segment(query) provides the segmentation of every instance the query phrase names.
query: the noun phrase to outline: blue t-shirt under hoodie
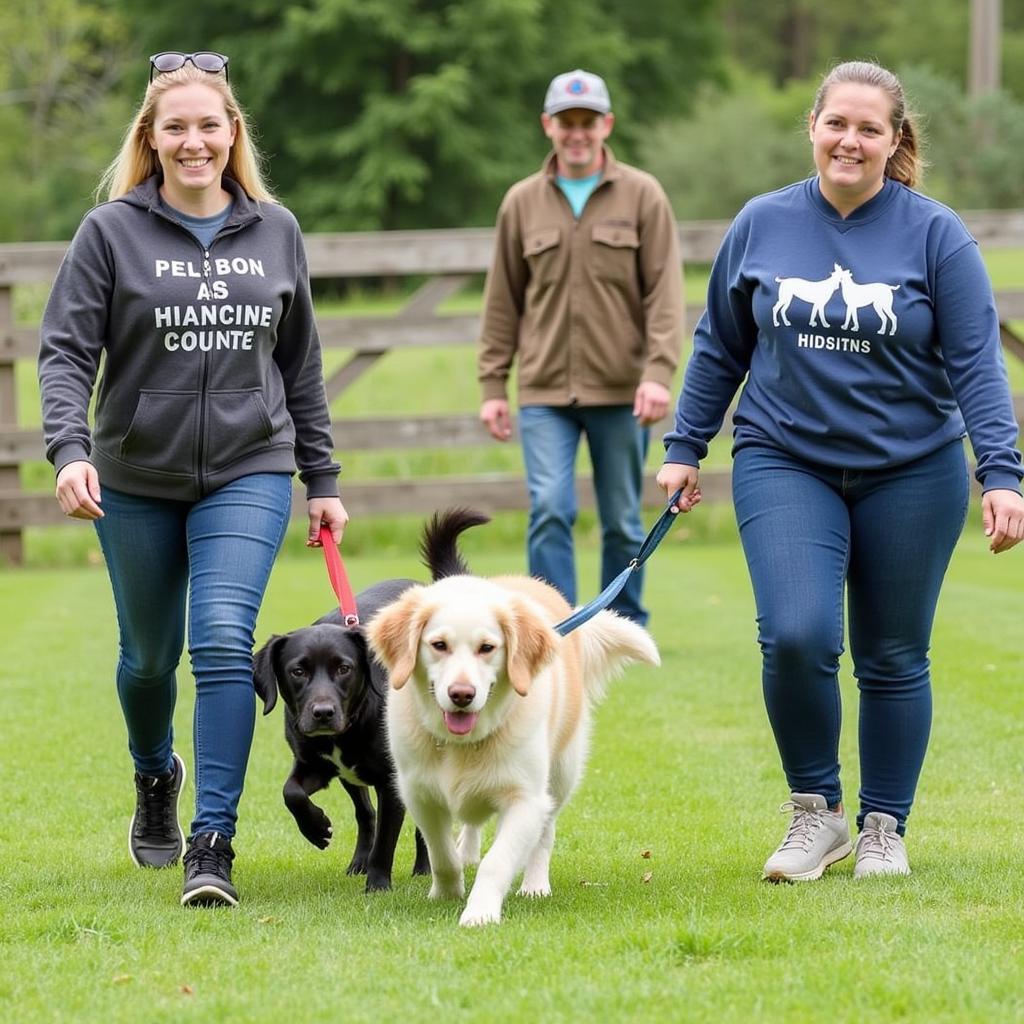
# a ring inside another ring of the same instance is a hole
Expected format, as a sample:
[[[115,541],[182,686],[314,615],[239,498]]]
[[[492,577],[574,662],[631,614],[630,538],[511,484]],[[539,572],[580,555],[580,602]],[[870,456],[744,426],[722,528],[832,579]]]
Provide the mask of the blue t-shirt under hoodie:
[[[738,388],[746,378],[734,417],[734,451],[751,444],[780,448],[815,464],[854,469],[889,468],[927,455],[968,433],[977,461],[976,475],[985,489],[1021,487],[1022,465],[991,286],[976,243],[956,214],[943,205],[887,178],[880,192],[844,220],[821,194],[816,176],[749,201],[730,227],[712,269],[706,310],[697,327],[672,432],[665,435],[666,461],[695,465],[704,457]]]

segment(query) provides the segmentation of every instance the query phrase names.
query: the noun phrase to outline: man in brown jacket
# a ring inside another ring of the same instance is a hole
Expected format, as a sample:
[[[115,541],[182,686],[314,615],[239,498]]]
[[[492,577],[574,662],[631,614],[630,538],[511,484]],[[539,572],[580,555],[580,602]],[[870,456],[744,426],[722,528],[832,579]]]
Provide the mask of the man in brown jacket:
[[[616,161],[606,142],[614,123],[607,87],[599,76],[579,69],[556,77],[549,86],[540,122],[554,149],[539,172],[511,186],[499,210],[495,256],[487,281],[478,368],[483,397],[480,416],[494,438],[505,442],[512,434],[506,383],[517,356],[519,423],[531,504],[527,540],[529,571],[556,586],[572,605],[576,603],[576,578],[572,530],[576,517],[575,460],[581,434],[586,434],[602,531],[601,589],[608,585],[637,553],[645,535],[640,514],[643,470],[650,426],[667,412],[673,375],[679,359],[684,318],[681,263],[674,216],[663,190],[651,175]],[[642,573],[637,571],[610,607],[643,625],[649,615],[641,603]]]

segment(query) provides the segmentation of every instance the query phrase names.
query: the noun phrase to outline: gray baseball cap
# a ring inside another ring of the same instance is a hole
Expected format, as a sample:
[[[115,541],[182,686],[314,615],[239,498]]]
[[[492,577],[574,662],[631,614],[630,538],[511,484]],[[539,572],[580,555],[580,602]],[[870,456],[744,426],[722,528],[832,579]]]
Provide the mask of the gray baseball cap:
[[[587,109],[606,115],[611,109],[610,97],[604,80],[595,74],[579,69],[556,76],[549,85],[544,102],[544,113],[551,115],[570,109]]]

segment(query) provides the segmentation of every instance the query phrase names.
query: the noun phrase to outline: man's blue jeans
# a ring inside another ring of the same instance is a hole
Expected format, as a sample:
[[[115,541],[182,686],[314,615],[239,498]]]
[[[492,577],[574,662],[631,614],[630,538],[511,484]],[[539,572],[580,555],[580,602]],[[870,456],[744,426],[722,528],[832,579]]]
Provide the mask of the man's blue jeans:
[[[102,488],[103,517],[95,522],[114,594],[121,640],[116,682],[136,771],[156,775],[171,768],[172,722],[176,699],[175,673],[182,651],[187,616],[189,651],[196,683],[194,722],[196,813],[190,833],[213,832],[233,836],[255,721],[252,657],[255,622],[275,558],[284,536],[290,513],[291,479],[287,473],[244,476],[194,503],[137,496]]]
[[[527,547],[529,571],[554,585],[572,606],[577,603],[577,585],[572,531],[577,517],[575,466],[580,437],[587,436],[602,537],[600,588],[586,598],[596,597],[636,556],[645,536],[640,510],[644,461],[650,432],[639,425],[629,405],[579,407],[523,406],[518,413],[530,501]],[[642,603],[643,570],[632,573],[626,585],[609,607],[644,626],[649,616]]]
[[[901,835],[912,804],[929,737],[932,705],[928,654],[932,624],[943,578],[966,517],[969,492],[964,446],[957,441],[920,460],[886,470],[852,471],[809,464],[775,449],[752,447],[737,451],[732,474],[735,511],[753,585],[762,653],[764,699],[791,791],[822,794],[831,806],[842,800],[838,756],[841,716],[837,666],[843,647],[845,588],[848,604],[850,649],[860,694],[859,741],[861,776],[858,828],[869,811],[881,811],[896,817]]]

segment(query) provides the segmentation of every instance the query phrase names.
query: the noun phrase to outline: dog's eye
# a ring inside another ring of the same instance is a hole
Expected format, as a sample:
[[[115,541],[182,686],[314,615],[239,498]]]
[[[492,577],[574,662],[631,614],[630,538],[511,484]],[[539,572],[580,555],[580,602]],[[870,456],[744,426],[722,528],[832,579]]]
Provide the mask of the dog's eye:
[[[485,642],[479,646],[478,653],[486,655],[492,653],[496,648],[494,644],[489,643]]]
[[[289,669],[289,674],[297,678],[303,678],[306,676],[306,672],[304,668],[300,666],[296,666]]]
[[[436,640],[431,642],[431,647],[435,650],[439,652],[444,652],[448,650],[448,644],[443,640]]]
[[[343,676],[351,674],[352,670],[352,666],[347,663],[340,663],[336,669],[336,673]]]

